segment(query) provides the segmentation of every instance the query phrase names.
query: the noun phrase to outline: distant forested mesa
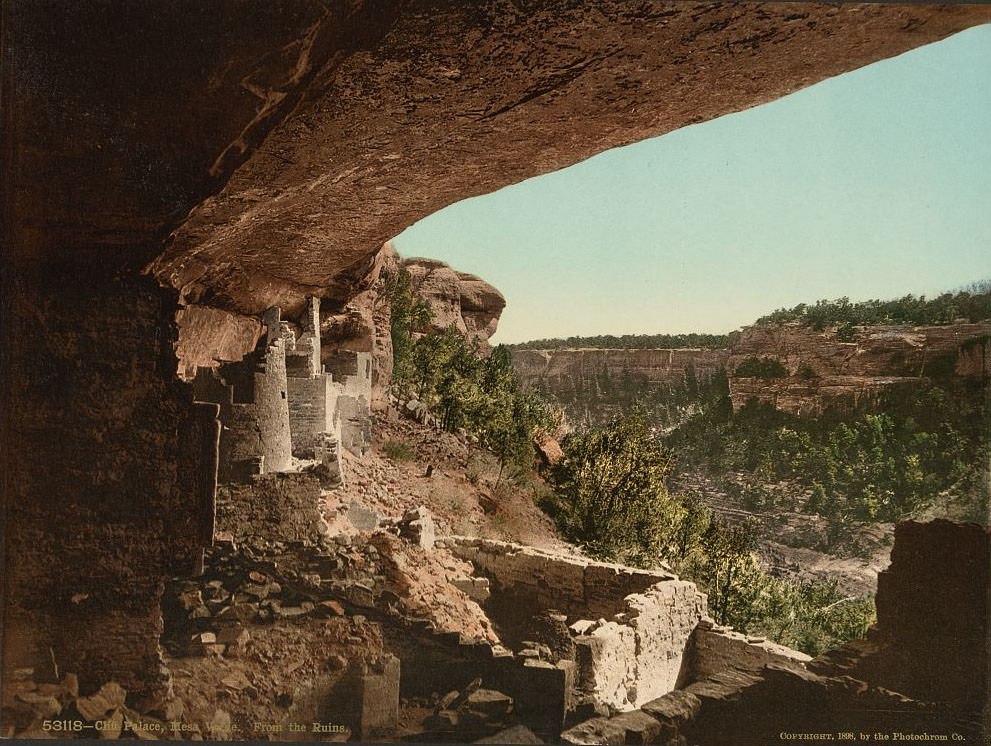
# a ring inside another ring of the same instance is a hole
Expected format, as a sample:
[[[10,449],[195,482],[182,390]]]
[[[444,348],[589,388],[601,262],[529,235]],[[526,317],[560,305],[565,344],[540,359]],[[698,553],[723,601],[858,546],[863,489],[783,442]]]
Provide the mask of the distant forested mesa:
[[[721,334],[689,333],[687,334],[635,334],[617,335],[575,336],[564,338],[542,339],[506,345],[510,350],[542,350],[591,348],[614,349],[673,349],[684,348],[721,349],[728,346],[728,335]]]
[[[941,294],[933,299],[909,294],[899,299],[852,302],[846,297],[833,300],[821,299],[812,304],[802,303],[787,309],[779,309],[757,319],[755,324],[767,325],[797,322],[820,331],[832,327],[843,327],[846,332],[855,332],[854,327],[889,324],[902,324],[919,326],[951,324],[960,320],[974,322],[991,319],[991,279],[973,283],[965,289]],[[683,334],[641,334],[578,336],[534,340],[506,345],[510,350],[549,350],[591,348],[614,349],[670,349],[685,348],[720,349],[728,347],[728,334],[687,333]]]
[[[756,323],[763,325],[798,322],[820,331],[828,327],[892,324],[905,324],[918,326],[950,324],[962,319],[971,322],[976,322],[991,318],[991,280],[976,283],[967,289],[952,293],[944,293],[932,299],[910,294],[895,300],[872,300],[852,302],[846,297],[834,300],[820,300],[811,305],[803,303],[789,309],[779,309],[758,319]]]

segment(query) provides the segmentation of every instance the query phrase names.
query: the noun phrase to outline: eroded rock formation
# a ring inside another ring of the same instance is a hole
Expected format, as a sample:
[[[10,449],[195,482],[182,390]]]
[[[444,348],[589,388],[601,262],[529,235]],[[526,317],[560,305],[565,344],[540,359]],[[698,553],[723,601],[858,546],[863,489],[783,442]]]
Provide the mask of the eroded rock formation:
[[[644,398],[663,400],[674,390],[685,385],[687,376],[700,383],[709,380],[719,371],[725,368],[729,355],[729,350],[685,349],[604,349],[587,348],[571,350],[513,350],[513,369],[523,384],[563,407],[571,424],[576,426],[585,423],[602,424],[637,399]]]
[[[331,54],[330,63],[313,71],[303,102],[252,153],[219,193],[192,211],[153,270],[162,281],[179,289],[184,299],[254,314],[276,304],[294,316],[315,286],[327,297],[346,301],[365,274],[381,244],[418,219],[450,203],[571,164],[604,150],[777,98],[810,83],[936,39],[987,18],[986,10],[948,6],[823,5],[635,3],[615,1],[606,3],[554,2],[521,8],[500,2],[368,4],[353,9],[367,45],[351,55]],[[246,144],[236,139],[226,151],[238,153]],[[304,50],[307,38],[302,35],[292,61]],[[323,17],[316,33],[325,28],[335,19]],[[278,87],[267,85],[261,90],[277,96]]]
[[[817,415],[828,407],[870,406],[884,392],[900,386],[917,386],[935,377],[965,386],[981,386],[991,379],[991,355],[988,350],[991,321],[922,327],[883,325],[867,327],[840,340],[836,329],[820,331],[798,324],[754,325],[730,334],[727,349],[592,349],[516,350],[513,354],[513,368],[524,384],[563,406],[573,424],[602,422],[639,397],[663,402],[675,389],[684,389],[686,382],[705,382],[721,369],[726,371],[733,408],[737,410],[753,398],[798,415]],[[753,376],[744,365],[751,360],[780,364],[779,374]]]
[[[507,302],[498,290],[474,275],[457,271],[440,261],[421,258],[411,258],[403,261],[401,266],[409,273],[411,289],[416,297],[424,301],[430,310],[432,327],[441,330],[453,327],[471,342],[485,343],[495,333],[499,318]]]
[[[752,398],[771,403],[778,408],[798,414],[817,414],[830,405],[856,405],[870,402],[892,387],[917,385],[927,379],[937,377],[980,386],[991,379],[991,356],[988,349],[991,332],[991,322],[921,327],[897,326],[875,326],[853,333],[849,339],[839,339],[836,330],[819,331],[795,324],[751,326],[731,335],[727,369],[730,376],[730,392],[734,408],[739,408]],[[770,358],[782,364],[785,375],[779,378],[757,378],[738,375],[740,364],[751,358]]]

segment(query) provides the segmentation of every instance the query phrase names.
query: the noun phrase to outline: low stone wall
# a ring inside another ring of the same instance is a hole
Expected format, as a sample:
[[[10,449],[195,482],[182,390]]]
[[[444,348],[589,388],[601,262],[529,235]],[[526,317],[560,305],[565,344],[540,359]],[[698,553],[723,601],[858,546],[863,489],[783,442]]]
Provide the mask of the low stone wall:
[[[247,483],[221,485],[217,491],[217,531],[228,532],[238,541],[250,537],[260,537],[275,541],[291,542],[298,541],[317,541],[322,517],[319,509],[320,487],[318,477],[308,473],[279,473],[253,477]]]
[[[575,643],[576,689],[601,703],[619,709],[631,709],[674,688],[679,680],[692,631],[706,615],[706,599],[693,583],[682,581],[670,573],[646,571],[547,552],[535,548],[484,539],[457,537],[445,540],[455,555],[470,562],[491,581],[491,596],[483,605],[505,641],[511,643],[532,632],[532,620],[540,611],[557,611],[565,616]]]
[[[693,630],[706,614],[706,599],[691,582],[667,579],[656,584],[641,594],[632,594],[623,599],[625,609],[607,621],[601,620],[585,634],[576,638],[581,689],[594,694],[598,701],[621,710],[633,708],[673,690],[681,677]]]
[[[675,574],[639,570],[619,565],[566,556],[512,543],[478,538],[450,537],[445,542],[456,556],[470,562],[493,582],[493,588],[512,595],[530,605],[528,610],[553,608],[567,615],[569,623],[582,619],[608,618],[625,610],[624,598],[630,594],[643,592],[658,582],[676,580]]]
[[[684,682],[689,683],[707,678],[717,673],[731,669],[746,672],[758,672],[770,663],[802,669],[812,658],[805,654],[759,637],[748,636],[728,628],[714,625],[706,620],[702,620],[693,634],[690,654],[687,659],[684,674]]]
[[[878,624],[865,639],[856,640],[813,660],[768,642],[740,635],[702,621],[694,633],[685,678],[679,689],[643,705],[638,711],[591,719],[562,733],[561,740],[569,744],[694,743],[733,746],[759,746],[780,741],[780,733],[872,733],[935,734],[916,740],[980,743],[988,731],[988,574],[991,563],[991,531],[980,526],[939,520],[928,523],[904,522],[897,525],[891,567],[881,574],[877,596]]]

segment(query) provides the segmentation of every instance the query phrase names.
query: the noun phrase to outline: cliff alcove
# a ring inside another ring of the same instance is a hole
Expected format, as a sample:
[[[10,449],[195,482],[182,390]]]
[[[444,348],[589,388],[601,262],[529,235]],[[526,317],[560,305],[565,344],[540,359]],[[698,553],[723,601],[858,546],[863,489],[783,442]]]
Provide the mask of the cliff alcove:
[[[171,685],[160,646],[164,581],[198,572],[224,513],[216,470],[230,443],[220,436],[220,421],[263,403],[271,430],[285,430],[293,391],[312,403],[338,401],[336,438],[295,444],[331,471],[343,448],[358,454],[368,446],[367,409],[380,402],[390,359],[376,283],[390,257],[383,244],[406,226],[446,204],[577,162],[595,153],[773,99],[798,88],[991,20],[988,8],[960,6],[583,2],[321,2],[317,0],[159,2],[16,0],[3,6],[4,254],[3,290],[4,668],[73,671],[87,694],[112,679],[136,696],[159,700]],[[268,471],[255,453],[237,457],[238,479],[277,470],[293,453],[264,445]],[[492,299],[475,285],[462,304],[476,330],[488,325]],[[268,386],[281,359],[286,388]],[[257,489],[278,492],[286,486],[273,476]]]

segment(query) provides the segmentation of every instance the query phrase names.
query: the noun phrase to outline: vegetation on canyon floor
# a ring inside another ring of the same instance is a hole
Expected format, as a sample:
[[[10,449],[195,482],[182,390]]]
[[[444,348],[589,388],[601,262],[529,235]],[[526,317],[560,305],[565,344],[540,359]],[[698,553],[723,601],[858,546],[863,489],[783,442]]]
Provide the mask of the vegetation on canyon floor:
[[[391,281],[395,392],[424,403],[445,430],[470,433],[499,460],[500,467],[532,484],[539,504],[554,520],[562,536],[593,557],[647,567],[666,564],[707,592],[711,613],[718,622],[815,654],[863,635],[874,618],[871,598],[843,595],[835,581],[793,581],[769,575],[757,556],[759,533],[754,522],[722,523],[711,509],[690,495],[669,493],[671,474],[695,470],[727,478],[726,485],[757,515],[783,510],[826,517],[831,547],[842,547],[848,526],[891,521],[919,515],[939,499],[954,505],[955,518],[980,518],[982,497],[975,466],[988,448],[986,409],[982,397],[960,392],[932,366],[925,386],[889,392],[869,410],[829,410],[816,417],[799,417],[753,401],[733,412],[725,370],[702,382],[689,370],[683,382],[658,399],[632,379],[611,380],[607,371],[594,387],[621,404],[618,415],[605,426],[574,431],[562,440],[564,458],[548,472],[546,486],[532,478],[534,428],[556,431],[560,416],[536,393],[523,391],[512,369],[509,349],[501,345],[486,357],[454,329],[430,330],[429,311],[415,299],[401,273]],[[987,316],[979,293],[962,292],[930,301],[910,297],[888,303],[822,302],[795,312],[809,323],[854,324],[874,319],[936,323],[940,313],[959,318],[973,300],[976,315]],[[560,346],[648,346],[688,344],[688,336],[560,339]],[[736,375],[772,377],[783,374],[776,360],[754,358],[741,363]],[[715,335],[691,335],[691,346],[718,346]],[[516,349],[547,347],[546,339]],[[744,484],[728,479],[743,474]]]
[[[733,413],[725,375],[718,375],[704,385],[686,384],[695,394],[695,409],[666,437],[682,469],[704,469],[717,475],[746,474],[748,483],[742,496],[750,509],[765,512],[784,509],[824,516],[840,524],[895,521],[921,514],[937,500],[953,504],[958,519],[981,521],[984,509],[979,467],[989,449],[987,408],[980,392],[955,392],[948,383],[937,380],[917,388],[889,391],[873,410],[829,411],[815,417],[799,417],[753,401]],[[796,487],[787,506],[766,485],[788,481]]]
[[[564,459],[549,471],[550,489],[541,496],[541,504],[556,521],[563,536],[594,557],[647,567],[667,564],[708,593],[710,612],[718,622],[752,634],[760,634],[813,655],[864,634],[873,620],[873,604],[869,598],[844,598],[834,582],[792,582],[774,578],[762,569],[756,556],[757,534],[753,524],[726,525],[716,520],[714,513],[697,501],[669,494],[665,484],[674,463],[674,453],[656,437],[645,414],[638,411],[615,418],[608,426],[574,433],[563,439]]]

